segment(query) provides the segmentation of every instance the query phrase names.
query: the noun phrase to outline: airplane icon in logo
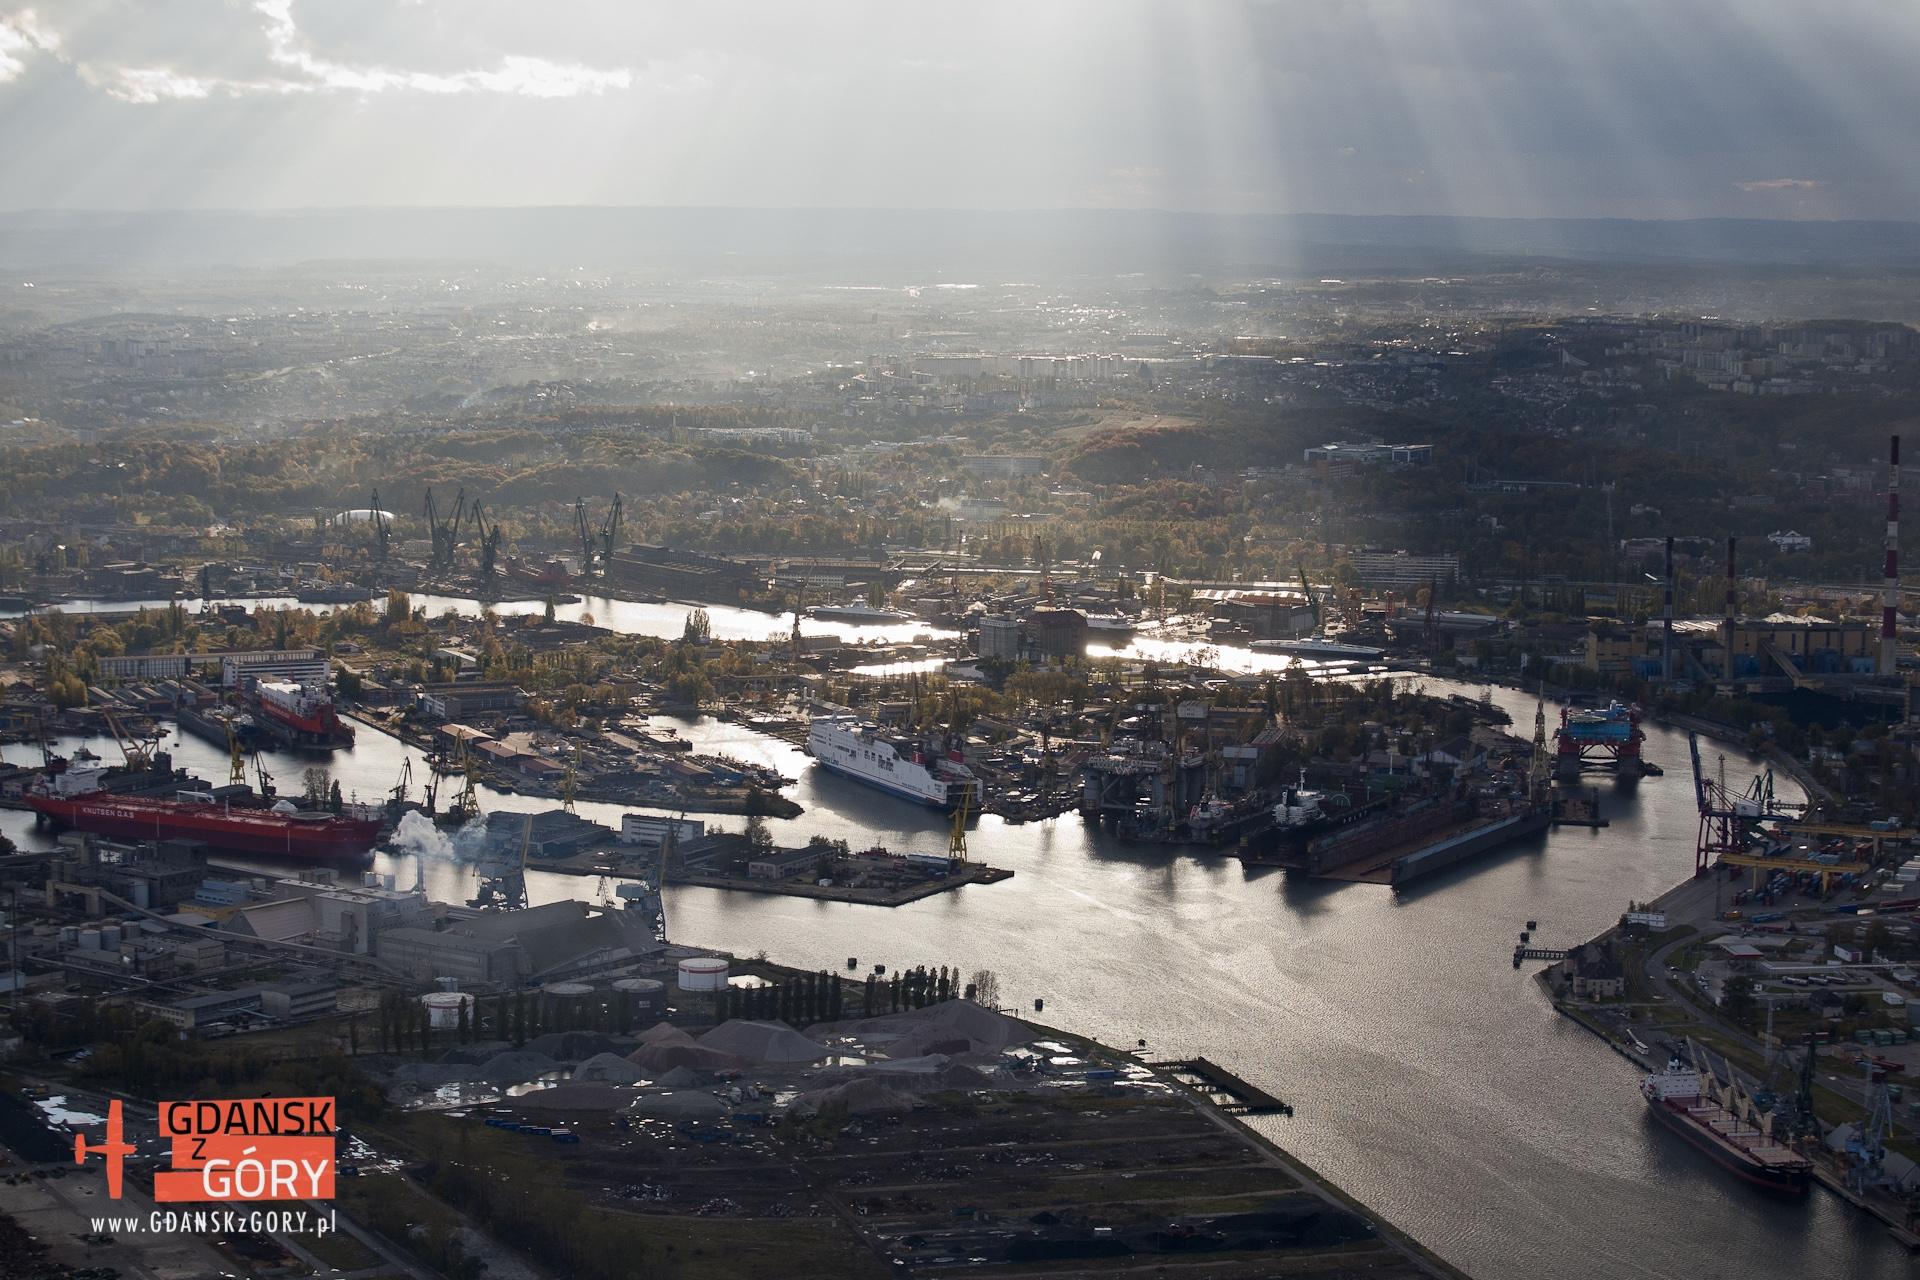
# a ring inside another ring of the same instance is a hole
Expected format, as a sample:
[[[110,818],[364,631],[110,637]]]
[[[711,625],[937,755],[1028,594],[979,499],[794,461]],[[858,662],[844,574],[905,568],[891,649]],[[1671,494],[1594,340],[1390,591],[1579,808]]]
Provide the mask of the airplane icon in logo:
[[[136,1153],[137,1147],[124,1141],[121,1100],[115,1099],[110,1102],[105,1141],[99,1144],[88,1144],[83,1135],[75,1135],[75,1164],[84,1165],[88,1153],[101,1154],[106,1158],[107,1183],[110,1199],[120,1199],[122,1194],[125,1157]]]

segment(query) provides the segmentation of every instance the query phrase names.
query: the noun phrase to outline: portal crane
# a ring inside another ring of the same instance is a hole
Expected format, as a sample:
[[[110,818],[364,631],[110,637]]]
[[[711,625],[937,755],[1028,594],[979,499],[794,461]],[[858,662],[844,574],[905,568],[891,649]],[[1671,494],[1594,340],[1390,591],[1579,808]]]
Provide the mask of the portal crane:
[[[491,582],[497,573],[502,530],[497,521],[489,522],[481,502],[475,501],[471,507],[471,522],[480,546],[479,577],[483,583]]]
[[[430,486],[425,494],[424,513],[428,524],[431,544],[430,563],[434,570],[444,572],[452,568],[462,523],[467,513],[467,502],[463,487],[459,490],[453,510],[443,519],[440,514]]]
[[[596,556],[596,546],[594,534],[589,526],[586,504],[584,498],[576,498],[574,509],[576,528],[582,557],[581,564],[582,576],[589,577],[593,575]]]
[[[623,527],[623,501],[621,495],[616,491],[613,496],[611,505],[599,528],[600,556],[600,570],[604,574],[611,561],[615,546]]]

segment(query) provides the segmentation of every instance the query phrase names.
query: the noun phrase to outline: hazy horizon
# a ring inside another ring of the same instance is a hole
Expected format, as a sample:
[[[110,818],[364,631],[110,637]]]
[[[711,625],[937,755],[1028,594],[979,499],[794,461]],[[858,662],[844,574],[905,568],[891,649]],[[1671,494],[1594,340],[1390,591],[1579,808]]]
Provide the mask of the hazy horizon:
[[[1859,0],[1813,8],[1780,0],[1622,0],[1595,17],[1552,0],[1378,0],[1336,5],[1127,0],[898,6],[855,0],[795,6],[736,0],[691,8],[578,0],[532,8],[506,0],[254,0],[213,5],[187,0],[0,1],[0,207],[16,210],[626,207],[984,210],[1152,209],[1219,214],[1433,215],[1536,218],[1913,220],[1920,217],[1920,154],[1897,122],[1920,115],[1920,7]]]

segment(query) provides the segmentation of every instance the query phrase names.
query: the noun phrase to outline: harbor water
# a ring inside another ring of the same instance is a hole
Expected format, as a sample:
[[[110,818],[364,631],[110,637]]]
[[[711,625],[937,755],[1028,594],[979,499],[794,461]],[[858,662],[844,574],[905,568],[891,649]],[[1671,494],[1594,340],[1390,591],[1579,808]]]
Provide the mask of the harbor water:
[[[1649,725],[1645,751],[1668,775],[1601,793],[1610,827],[1563,828],[1447,870],[1398,893],[1379,885],[1310,883],[1210,852],[1120,845],[1070,817],[1019,826],[984,817],[970,835],[972,856],[1015,870],[1015,878],[892,909],[687,887],[668,888],[669,929],[676,939],[807,966],[942,964],[997,972],[1004,1002],[1025,1009],[1044,998],[1046,1020],[1123,1046],[1145,1039],[1150,1056],[1207,1056],[1293,1105],[1296,1114],[1251,1123],[1478,1280],[1638,1280],[1830,1275],[1875,1280],[1910,1275],[1912,1265],[1878,1225],[1818,1188],[1802,1203],[1765,1198],[1727,1176],[1646,1116],[1634,1067],[1549,1007],[1532,974],[1509,963],[1514,936],[1531,919],[1541,946],[1565,946],[1599,933],[1632,901],[1653,898],[1691,873],[1696,823],[1684,736]],[[812,768],[799,750],[734,724],[705,719],[674,723],[697,747],[772,765],[799,782],[785,792],[807,809],[801,818],[768,823],[782,843],[817,834],[903,850],[944,851],[944,819]],[[347,792],[376,800],[396,784],[406,748],[368,730],[353,750],[324,757],[269,754],[266,763],[289,792],[309,764],[326,763]],[[590,601],[568,608],[624,630],[677,636],[689,606]],[[468,868],[383,854],[375,866],[451,902],[471,892]],[[763,637],[785,630],[782,617],[708,606],[715,635]],[[528,887],[534,901],[603,897],[611,885],[534,871]],[[223,782],[227,763],[221,750],[191,738],[170,740],[178,763]],[[46,844],[28,814],[4,812],[0,827],[25,846]],[[1531,730],[1532,700],[1495,689],[1520,734]],[[1222,666],[1279,667],[1288,660],[1221,649]],[[549,805],[524,796],[486,795],[488,807],[524,811]],[[620,807],[580,804],[582,815],[616,822]],[[432,611],[474,603],[415,597]],[[7,760],[33,760],[37,748],[9,746]],[[1429,679],[1434,692],[1481,691]],[[1154,646],[1154,657],[1178,657],[1178,646]],[[1731,774],[1751,763],[1729,751]]]

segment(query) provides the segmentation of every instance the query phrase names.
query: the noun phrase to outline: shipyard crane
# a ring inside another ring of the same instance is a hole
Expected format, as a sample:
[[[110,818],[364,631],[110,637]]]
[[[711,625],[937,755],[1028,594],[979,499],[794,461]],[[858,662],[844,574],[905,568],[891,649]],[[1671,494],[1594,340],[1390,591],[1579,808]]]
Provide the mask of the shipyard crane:
[[[461,525],[466,515],[467,502],[463,487],[459,490],[453,510],[442,519],[430,486],[425,495],[424,514],[429,527],[431,545],[430,562],[433,569],[444,572],[452,568]]]
[[[1296,565],[1305,598],[1313,614],[1316,630],[1322,626],[1324,621],[1319,601],[1310,583],[1303,560],[1297,560]]]
[[[963,863],[968,860],[966,826],[972,787],[961,787],[960,800],[954,811],[954,820],[950,834],[948,856],[954,861]]]
[[[245,787],[247,779],[244,757],[239,739],[231,723],[225,725],[230,766],[229,775],[229,785]]]
[[[143,738],[126,729],[111,710],[104,710],[104,718],[116,742],[123,754],[127,768],[138,771],[150,769],[153,764],[153,754],[161,739],[161,735],[156,734]]]
[[[594,571],[596,548],[594,535],[589,526],[585,499],[577,497],[574,506],[576,528],[582,555],[582,577],[591,577]]]
[[[376,560],[383,563],[388,559],[391,540],[391,528],[381,504],[379,491],[376,486],[372,491],[369,517],[374,537],[374,552]]]
[[[251,759],[257,775],[257,789],[262,800],[270,800],[274,794],[274,787],[272,777],[265,765],[264,759],[257,748],[252,752]]]
[[[621,495],[615,491],[609,510],[599,526],[599,550],[601,571],[604,575],[611,561],[616,543],[623,529],[623,501]]]
[[[449,818],[464,825],[478,816],[480,809],[476,786],[478,767],[471,754],[466,740],[462,738],[459,770],[463,777],[462,789],[449,808]]]
[[[471,522],[475,533],[479,539],[479,576],[483,583],[491,582],[497,573],[502,529],[497,521],[489,522],[482,504],[476,500],[471,507]]]
[[[1785,850],[1753,852],[1758,828],[1765,823],[1795,824],[1801,820],[1795,811],[1805,807],[1775,797],[1772,772],[1767,770],[1755,775],[1743,792],[1735,793],[1724,777],[1724,756],[1719,777],[1709,779],[1703,767],[1696,735],[1688,735],[1700,823],[1696,851],[1696,875],[1703,874],[1715,863],[1753,869],[1757,883],[1767,872],[1809,873],[1821,877],[1823,892],[1831,887],[1833,877],[1862,874],[1870,868],[1862,861],[1825,861],[1795,856]]]
[[[1845,1151],[1848,1161],[1846,1179],[1849,1189],[1857,1196],[1885,1187],[1892,1179],[1886,1167],[1887,1142],[1892,1130],[1892,1106],[1886,1068],[1868,1057],[1862,1066],[1866,1077],[1867,1109],[1865,1117],[1855,1125],[1845,1141]]]

